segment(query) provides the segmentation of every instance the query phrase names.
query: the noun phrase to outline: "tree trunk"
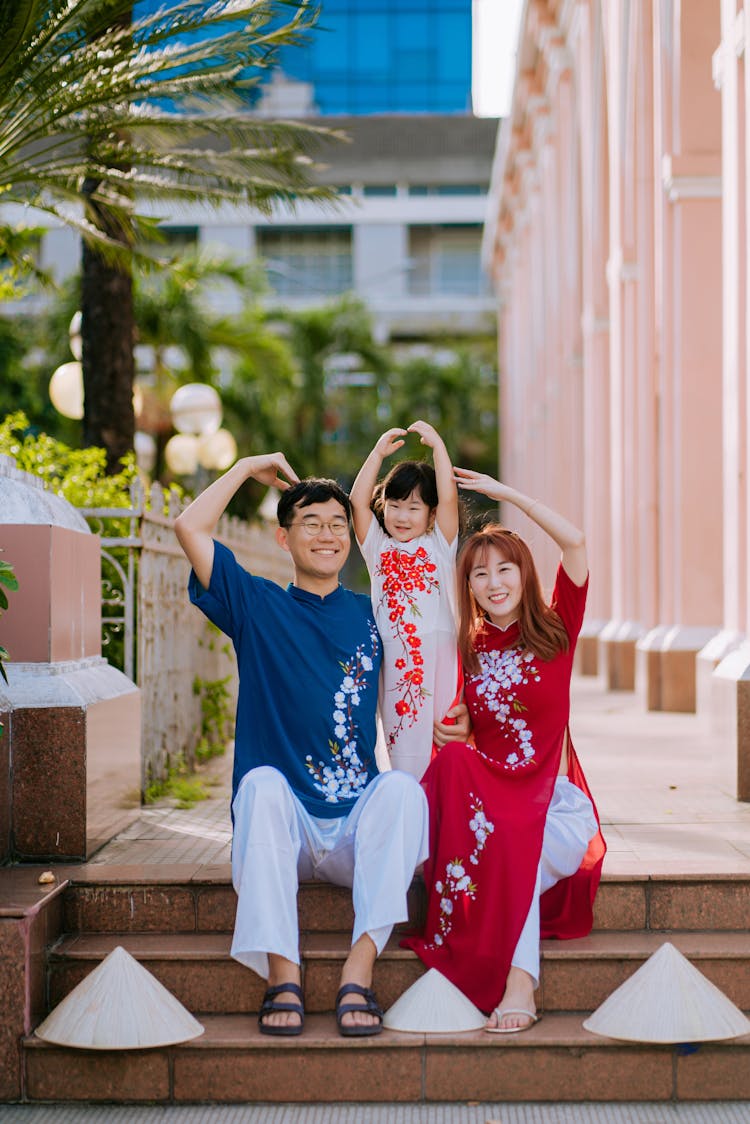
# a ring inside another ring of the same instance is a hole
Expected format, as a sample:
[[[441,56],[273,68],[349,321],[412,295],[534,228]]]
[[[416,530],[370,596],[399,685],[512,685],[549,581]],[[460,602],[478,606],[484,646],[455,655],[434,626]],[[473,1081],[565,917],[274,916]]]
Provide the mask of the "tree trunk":
[[[83,444],[105,447],[107,454],[107,472],[118,472],[120,459],[134,448],[135,421],[133,403],[135,370],[134,359],[135,320],[131,260],[128,252],[117,265],[108,262],[96,248],[84,242],[82,252],[81,332],[84,395]],[[129,238],[118,220],[98,204],[95,197],[99,183],[93,179],[86,179],[82,189],[88,215],[102,231],[125,247],[130,245]],[[116,22],[124,29],[132,23],[132,7],[120,13]],[[92,134],[90,141],[92,152],[96,149],[98,138]]]
[[[113,265],[106,262],[99,251],[84,242],[82,254],[82,287],[81,298],[82,320],[82,358],[84,395],[83,444],[105,447],[107,454],[107,470],[111,473],[118,471],[120,458],[133,449],[135,425],[133,402],[134,376],[134,307],[131,269],[126,265]],[[107,217],[101,216],[100,220],[104,226]]]

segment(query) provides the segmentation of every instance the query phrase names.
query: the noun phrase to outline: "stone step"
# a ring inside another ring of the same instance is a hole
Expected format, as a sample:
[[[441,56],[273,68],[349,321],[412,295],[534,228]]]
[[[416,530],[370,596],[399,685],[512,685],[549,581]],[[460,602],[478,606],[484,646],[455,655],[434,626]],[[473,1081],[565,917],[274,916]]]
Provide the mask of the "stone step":
[[[538,1004],[545,1011],[592,1011],[668,939],[741,1009],[750,1009],[750,943],[745,933],[687,932],[674,933],[604,931],[574,941],[542,941],[542,963]],[[49,955],[49,1000],[53,1007],[120,943],[194,1014],[240,1014],[258,1011],[265,986],[258,976],[230,958],[230,934],[195,933],[191,934],[87,934],[64,938]],[[340,970],[349,948],[349,936],[344,933],[314,933],[301,936],[306,1011],[329,1013],[339,984]],[[377,962],[373,985],[385,1010],[423,973],[422,963],[410,950],[400,949],[394,936]]]
[[[580,1015],[550,1014],[529,1031],[513,1036],[490,1035],[481,1031],[458,1035],[422,1036],[385,1031],[376,1038],[344,1039],[338,1036],[332,1014],[308,1015],[303,1036],[285,1039],[259,1035],[255,1018],[245,1015],[205,1016],[205,1035],[184,1045],[144,1051],[80,1051],[51,1046],[31,1036],[23,1040],[24,1096],[30,1102],[240,1103],[245,1102],[400,1102],[649,1101],[750,1099],[750,1037],[691,1049],[616,1042],[591,1035],[582,1028]]]
[[[91,864],[86,868],[85,880],[78,881],[74,870],[70,874],[71,884],[65,889],[63,929],[67,932],[228,932],[233,928],[236,900],[226,867],[204,870],[201,875],[183,880],[153,867],[124,868],[117,872]],[[626,874],[604,875],[595,904],[594,930],[695,930],[746,931],[750,911],[750,877],[743,875],[649,875]],[[350,930],[353,922],[350,890],[320,882],[302,884],[299,895],[300,930],[310,932],[333,932]],[[411,924],[418,925],[424,913],[425,886],[416,878],[410,892],[409,912]]]

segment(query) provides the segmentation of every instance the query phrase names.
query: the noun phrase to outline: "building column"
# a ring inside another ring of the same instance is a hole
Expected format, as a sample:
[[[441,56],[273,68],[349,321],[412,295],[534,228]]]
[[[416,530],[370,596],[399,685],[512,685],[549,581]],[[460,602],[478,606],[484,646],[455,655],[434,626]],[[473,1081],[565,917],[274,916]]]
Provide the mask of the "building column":
[[[656,531],[659,545],[658,620],[638,646],[645,669],[647,704],[651,710],[694,711],[696,707],[696,655],[718,630],[721,614],[721,467],[719,458],[696,456],[696,449],[720,448],[722,409],[719,374],[721,359],[721,253],[720,102],[711,85],[711,55],[719,36],[719,6],[708,4],[673,5],[672,0],[664,0],[653,6],[655,148],[661,160],[661,183],[657,184],[653,199],[657,233],[655,261],[658,332],[661,343],[657,400],[659,404],[659,511]]]
[[[571,46],[576,56],[578,125],[580,154],[582,391],[583,519],[592,576],[586,616],[575,652],[578,672],[596,676],[600,670],[599,635],[610,614],[611,543],[609,521],[610,466],[609,459],[609,300],[606,276],[608,245],[608,178],[606,84],[604,78],[604,53],[600,4],[587,0],[579,5]]]
[[[609,427],[610,451],[610,525],[612,552],[611,618],[599,634],[608,688],[634,690],[636,683],[636,644],[644,632],[641,601],[643,536],[642,509],[650,465],[641,463],[641,449],[651,443],[638,427],[643,418],[639,360],[639,314],[642,310],[639,289],[650,271],[650,262],[637,259],[644,246],[638,237],[637,147],[638,83],[643,80],[643,61],[637,49],[640,5],[623,6],[618,0],[602,0],[607,86],[609,178],[609,258],[607,264],[610,330],[610,404]]]
[[[748,435],[750,400],[750,340],[746,328],[750,291],[747,274],[750,255],[748,224],[749,187],[747,127],[750,91],[746,78],[746,12],[737,13],[736,4],[721,0],[721,45],[714,58],[715,80],[720,89],[722,120],[723,318],[722,394],[724,408],[722,434],[723,568],[723,629],[701,652],[698,661],[701,711],[709,714],[721,760],[725,765],[727,778],[740,800],[750,800],[750,579],[747,571],[750,560],[750,496],[747,473],[750,466]]]

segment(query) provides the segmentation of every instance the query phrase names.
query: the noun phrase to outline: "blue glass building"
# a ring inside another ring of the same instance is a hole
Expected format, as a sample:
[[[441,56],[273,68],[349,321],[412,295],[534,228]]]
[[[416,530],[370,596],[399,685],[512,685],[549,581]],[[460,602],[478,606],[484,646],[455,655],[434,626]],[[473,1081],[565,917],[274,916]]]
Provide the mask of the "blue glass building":
[[[472,0],[321,0],[321,16],[304,44],[279,51],[279,67],[288,78],[311,84],[315,111],[324,115],[357,115],[379,113],[471,113],[472,29]],[[167,0],[136,0],[135,15],[145,15],[162,8]]]
[[[306,45],[281,51],[280,65],[286,76],[313,84],[316,109],[322,114],[415,113],[462,113],[471,112],[472,26],[472,0],[322,0],[321,16]]]

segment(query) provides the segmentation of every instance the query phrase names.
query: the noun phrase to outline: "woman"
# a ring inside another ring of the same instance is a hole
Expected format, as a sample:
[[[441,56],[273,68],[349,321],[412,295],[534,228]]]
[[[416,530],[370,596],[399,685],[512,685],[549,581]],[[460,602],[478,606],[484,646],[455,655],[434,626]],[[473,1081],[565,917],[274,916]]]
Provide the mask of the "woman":
[[[424,936],[402,942],[458,986],[481,1010],[492,1012],[485,1029],[499,1034],[525,1030],[537,1021],[534,993],[539,981],[539,936],[577,937],[588,934],[605,848],[596,813],[568,734],[570,683],[574,651],[585,608],[588,574],[584,534],[561,515],[486,475],[456,467],[455,477],[461,488],[514,504],[557,543],[562,555],[550,604],[545,603],[530,549],[518,535],[494,523],[467,540],[458,563],[459,645],[464,666],[466,701],[473,721],[475,745],[449,742],[434,759],[422,780],[430,806],[430,857],[425,866],[428,906]]]

